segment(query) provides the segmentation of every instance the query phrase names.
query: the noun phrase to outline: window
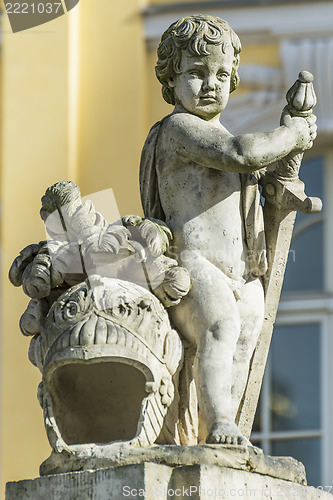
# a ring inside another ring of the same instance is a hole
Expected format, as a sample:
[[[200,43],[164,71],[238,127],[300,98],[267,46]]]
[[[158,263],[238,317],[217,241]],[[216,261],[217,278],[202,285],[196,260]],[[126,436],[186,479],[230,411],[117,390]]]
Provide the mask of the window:
[[[333,222],[328,207],[322,213],[311,215],[297,214],[291,247],[288,260],[279,310],[272,340],[251,440],[268,454],[275,456],[291,456],[302,462],[305,466],[309,486],[331,485],[333,481],[332,464],[332,436],[331,429],[332,411],[331,384],[332,320],[333,306],[332,295],[328,293],[329,286],[326,265],[328,258],[326,248],[327,233]],[[305,182],[307,195],[320,197],[324,201],[325,193],[329,193],[330,187],[325,179],[330,179],[332,170],[332,154],[305,161],[302,165],[300,177]]]
[[[254,433],[252,439],[254,444],[260,439],[259,446],[263,448],[265,453],[276,456],[291,456],[301,461],[306,467],[308,483],[315,486],[321,485],[321,445],[323,434],[321,423],[321,373],[320,369],[321,339],[321,324],[317,322],[305,324],[288,324],[276,327],[274,333],[262,389],[261,398],[256,417],[256,428],[259,432]]]
[[[285,276],[282,292],[324,290],[324,216],[322,211],[321,213],[309,215],[297,213],[293,235]],[[306,192],[309,196],[316,196],[323,200],[324,194],[324,161],[323,157],[317,157],[310,160],[304,161],[301,166],[300,177],[305,184]]]

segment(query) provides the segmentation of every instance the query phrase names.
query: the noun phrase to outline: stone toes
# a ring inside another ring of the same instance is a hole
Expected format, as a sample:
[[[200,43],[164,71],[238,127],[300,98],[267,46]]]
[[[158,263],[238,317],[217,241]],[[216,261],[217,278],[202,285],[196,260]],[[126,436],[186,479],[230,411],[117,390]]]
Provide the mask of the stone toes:
[[[221,444],[237,446],[238,445],[247,446],[249,445],[249,441],[245,438],[243,436],[226,434],[219,433],[218,431],[214,431],[209,434],[209,435],[206,442],[212,444]]]
[[[219,443],[220,441],[220,437],[217,433],[213,432],[209,434],[207,441],[209,443],[216,444],[214,443]]]

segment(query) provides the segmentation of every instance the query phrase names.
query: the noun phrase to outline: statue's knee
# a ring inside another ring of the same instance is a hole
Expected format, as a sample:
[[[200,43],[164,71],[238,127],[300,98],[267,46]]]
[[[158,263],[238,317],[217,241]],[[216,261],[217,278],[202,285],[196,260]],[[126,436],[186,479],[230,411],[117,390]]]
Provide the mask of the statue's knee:
[[[229,319],[218,320],[208,329],[207,336],[213,340],[219,342],[233,342],[238,339],[239,333],[239,329],[240,331],[239,324],[232,318],[227,318]]]

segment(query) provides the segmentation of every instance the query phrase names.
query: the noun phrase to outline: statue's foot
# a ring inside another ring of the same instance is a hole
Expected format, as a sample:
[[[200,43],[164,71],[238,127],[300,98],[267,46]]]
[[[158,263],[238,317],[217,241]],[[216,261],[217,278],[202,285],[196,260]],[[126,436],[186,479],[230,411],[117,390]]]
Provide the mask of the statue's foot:
[[[206,440],[206,443],[213,444],[226,444],[231,445],[252,446],[249,440],[242,435],[238,427],[235,423],[216,422],[212,427],[210,431]]]

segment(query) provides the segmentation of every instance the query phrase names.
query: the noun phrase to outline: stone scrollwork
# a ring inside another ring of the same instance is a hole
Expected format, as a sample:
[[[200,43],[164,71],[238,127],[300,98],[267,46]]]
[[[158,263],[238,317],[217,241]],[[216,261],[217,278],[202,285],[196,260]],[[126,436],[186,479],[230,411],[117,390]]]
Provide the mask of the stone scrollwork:
[[[174,381],[182,365],[183,347],[178,333],[171,327],[166,307],[177,304],[190,288],[189,274],[174,260],[164,255],[172,238],[171,232],[164,222],[129,215],[110,225],[94,208],[90,201],[82,205],[79,188],[72,182],[60,182],[48,188],[42,199],[41,215],[50,239],[25,247],[13,263],[8,275],[13,285],[20,286],[31,299],[20,321],[22,334],[32,336],[28,358],[43,374],[37,397],[43,409],[45,425],[50,443],[55,453],[64,452],[75,455],[80,450],[92,457],[94,447],[105,446],[116,441],[139,447],[151,446],[163,433],[164,421],[175,395]]]

